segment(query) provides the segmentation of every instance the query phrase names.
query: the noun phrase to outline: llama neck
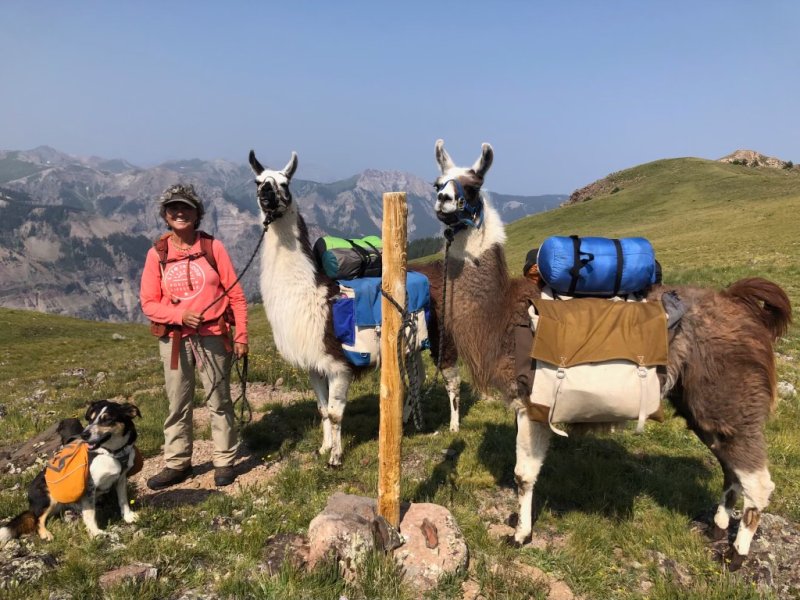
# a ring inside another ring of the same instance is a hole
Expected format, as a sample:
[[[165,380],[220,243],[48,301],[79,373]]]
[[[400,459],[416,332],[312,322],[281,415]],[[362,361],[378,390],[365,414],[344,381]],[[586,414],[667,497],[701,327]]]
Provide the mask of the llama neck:
[[[452,243],[448,260],[447,319],[458,353],[466,362],[473,376],[473,380],[479,389],[486,390],[496,378],[496,367],[503,354],[503,341],[508,324],[513,312],[509,306],[511,287],[504,252],[505,232],[498,214],[488,203],[484,208],[484,223],[480,229],[468,228],[457,233]]]
[[[329,299],[335,292],[335,284],[326,278],[319,275],[313,258],[306,225],[298,211],[291,204],[283,216],[271,223],[265,239],[262,257],[261,290],[266,314],[271,326],[276,347],[287,362],[299,367],[325,373],[344,368],[326,349],[325,341],[330,319]]]
[[[317,272],[317,268],[313,258],[307,227],[303,218],[292,203],[282,216],[271,223],[265,241],[263,256],[265,261],[262,265],[262,270],[279,272],[288,271],[301,275],[303,279],[315,284]]]
[[[488,251],[495,245],[504,246],[506,239],[505,229],[498,213],[491,204],[487,194],[482,194],[484,205],[482,225],[478,228],[468,226],[457,233],[451,245],[450,252],[455,259],[475,262],[482,254]]]
[[[461,278],[465,276],[480,281],[497,292],[494,297],[497,301],[508,286],[508,271],[503,250],[506,239],[505,229],[499,215],[490,202],[484,194],[484,220],[480,228],[467,227],[456,234],[450,247],[449,256],[456,268],[448,268],[449,279]]]

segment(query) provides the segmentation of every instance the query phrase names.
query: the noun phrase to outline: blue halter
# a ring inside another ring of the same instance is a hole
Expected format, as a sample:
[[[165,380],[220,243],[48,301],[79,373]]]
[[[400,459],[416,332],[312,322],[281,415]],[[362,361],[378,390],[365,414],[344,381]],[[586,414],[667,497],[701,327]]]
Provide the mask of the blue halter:
[[[456,203],[456,211],[445,216],[445,219],[441,219],[454,233],[463,229],[468,226],[475,228],[481,228],[483,221],[483,211],[484,203],[479,193],[477,203],[473,206],[467,200],[463,187],[457,179],[453,178],[445,181],[441,184],[440,189],[444,189],[452,181],[456,189],[457,195],[455,199]]]

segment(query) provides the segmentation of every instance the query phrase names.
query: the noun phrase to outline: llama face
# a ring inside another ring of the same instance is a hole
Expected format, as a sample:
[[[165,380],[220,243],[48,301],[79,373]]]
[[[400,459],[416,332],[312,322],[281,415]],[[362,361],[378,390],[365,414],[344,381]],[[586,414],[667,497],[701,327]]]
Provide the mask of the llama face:
[[[276,171],[265,168],[256,158],[253,150],[251,150],[249,156],[250,165],[256,175],[257,195],[260,207],[267,223],[281,217],[292,201],[292,196],[289,188],[289,184],[298,164],[297,155],[294,151],[284,170]]]
[[[441,173],[434,184],[437,191],[437,198],[435,204],[435,211],[440,221],[450,226],[455,225],[463,219],[465,214],[475,215],[481,203],[480,190],[486,173],[492,164],[493,156],[493,151],[490,145],[485,142],[482,146],[482,154],[471,168],[462,168],[456,166],[444,148],[444,143],[441,139],[436,142],[436,157]]]

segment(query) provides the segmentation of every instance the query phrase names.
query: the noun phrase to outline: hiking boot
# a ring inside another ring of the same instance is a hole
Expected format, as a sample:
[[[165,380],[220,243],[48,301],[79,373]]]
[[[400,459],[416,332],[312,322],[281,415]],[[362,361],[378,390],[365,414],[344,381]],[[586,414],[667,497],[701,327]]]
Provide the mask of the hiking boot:
[[[214,472],[214,482],[217,487],[223,487],[232,484],[236,478],[236,474],[232,466],[227,466],[223,467],[215,467]]]
[[[166,466],[162,471],[147,480],[147,486],[153,490],[160,490],[175,485],[184,481],[192,474],[192,467],[190,466],[183,469],[174,469]]]

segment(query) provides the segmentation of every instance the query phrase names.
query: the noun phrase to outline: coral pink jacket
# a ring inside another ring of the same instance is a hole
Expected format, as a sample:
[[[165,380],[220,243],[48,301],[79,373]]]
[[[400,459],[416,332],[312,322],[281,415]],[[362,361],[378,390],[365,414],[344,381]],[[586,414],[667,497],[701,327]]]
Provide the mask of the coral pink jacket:
[[[140,299],[143,312],[149,319],[158,323],[181,325],[183,313],[188,310],[200,312],[222,295],[223,291],[235,281],[237,276],[229,256],[222,243],[218,239],[213,239],[212,248],[218,271],[214,270],[204,257],[188,259],[191,255],[196,255],[201,252],[199,235],[190,250],[181,251],[172,244],[168,244],[167,262],[162,276],[158,254],[154,247],[148,251],[141,280]],[[234,342],[248,344],[247,323],[247,308],[245,296],[238,282],[226,295],[203,313],[204,322],[197,331],[184,325],[181,332],[182,338],[197,333],[204,336],[222,334],[219,324],[219,319],[230,304],[235,318]]]

